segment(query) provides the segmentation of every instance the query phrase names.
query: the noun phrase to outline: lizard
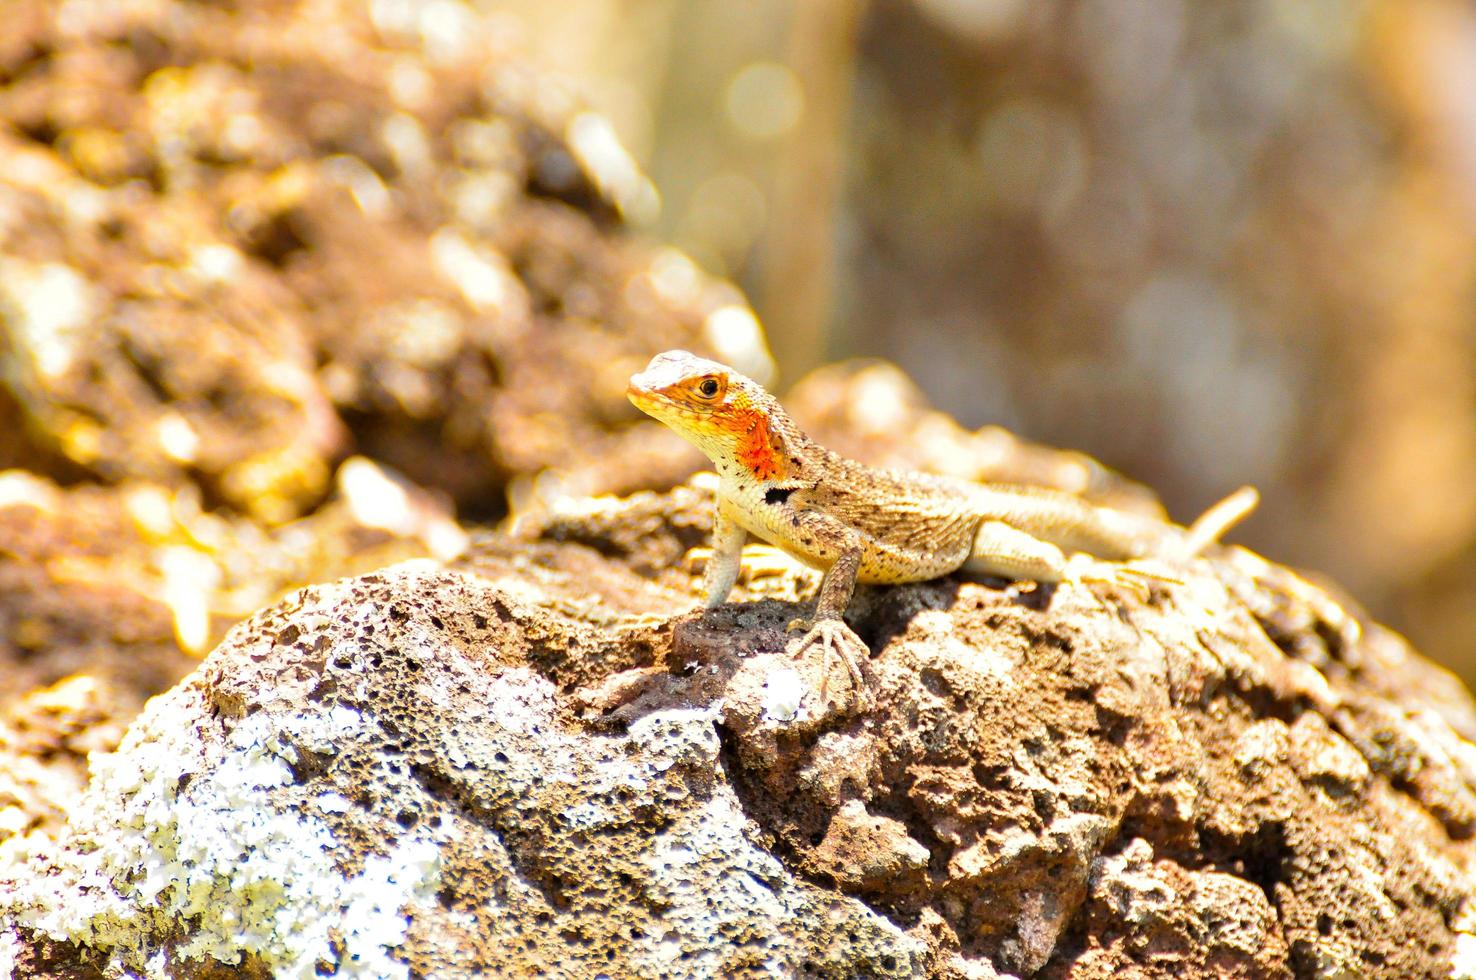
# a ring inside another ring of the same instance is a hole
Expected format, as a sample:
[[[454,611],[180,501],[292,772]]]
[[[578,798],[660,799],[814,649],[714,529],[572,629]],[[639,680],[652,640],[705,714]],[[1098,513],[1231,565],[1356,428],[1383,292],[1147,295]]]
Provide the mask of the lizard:
[[[675,430],[709,457],[718,474],[711,552],[702,576],[707,609],[725,604],[740,571],[742,548],[751,534],[823,573],[812,616],[793,620],[788,630],[807,630],[794,655],[818,646],[843,660],[858,697],[866,697],[860,665],[871,653],[843,618],[857,584],[902,584],[930,580],[958,571],[1037,583],[1124,581],[1083,570],[1077,554],[1119,563],[1145,558],[1187,560],[1247,516],[1259,499],[1253,487],[1243,487],[1214,506],[1189,527],[1099,506],[1066,491],[1025,485],[981,483],[909,471],[877,469],[839,455],[810,440],[762,385],[723,365],[678,349],[656,355],[645,369],[631,377],[626,395],[637,408]],[[1124,568],[1153,579],[1166,576]]]

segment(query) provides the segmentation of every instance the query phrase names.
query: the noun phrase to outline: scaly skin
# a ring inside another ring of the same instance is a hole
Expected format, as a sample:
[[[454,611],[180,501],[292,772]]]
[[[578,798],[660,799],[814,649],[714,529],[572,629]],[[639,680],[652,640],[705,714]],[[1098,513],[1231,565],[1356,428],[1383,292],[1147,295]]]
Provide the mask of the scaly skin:
[[[722,365],[682,351],[667,351],[631,379],[627,395],[638,408],[673,428],[709,456],[719,475],[712,553],[703,577],[708,608],[723,604],[737,579],[742,546],[750,533],[824,572],[813,619],[790,624],[809,629],[797,653],[817,645],[842,657],[859,696],[865,697],[859,664],[870,652],[842,620],[856,583],[897,584],[929,580],[960,569],[1017,580],[1046,582],[1102,580],[1076,571],[1066,552],[1079,552],[1113,561],[1147,558],[1186,559],[1214,540],[1255,506],[1255,491],[1245,487],[1209,511],[1190,529],[1096,506],[1067,493],[1032,487],[978,484],[910,472],[877,470],[837,455],[809,440],[761,385]]]

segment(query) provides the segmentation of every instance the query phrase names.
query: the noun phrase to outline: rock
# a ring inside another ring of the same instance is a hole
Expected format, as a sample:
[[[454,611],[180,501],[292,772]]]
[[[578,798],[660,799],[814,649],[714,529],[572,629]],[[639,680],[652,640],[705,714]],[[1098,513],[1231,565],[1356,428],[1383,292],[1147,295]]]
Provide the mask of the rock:
[[[699,494],[686,490],[589,504],[521,537],[487,536],[451,567],[423,561],[307,590],[239,625],[192,676],[144,710],[115,754],[93,758],[94,777],[59,840],[37,842],[0,873],[0,951],[22,976],[153,969],[164,975],[508,975],[710,977],[761,975],[987,977],[1369,976],[1442,978],[1468,971],[1474,947],[1472,701],[1398,640],[1311,583],[1238,548],[1181,566],[1147,598],[1071,586],[1025,593],[959,579],[859,592],[851,620],[871,647],[875,710],[856,712],[843,666],[788,658],[786,625],[813,576],[750,577],[732,605],[692,614],[693,571],[651,564],[695,527]],[[637,547],[638,527],[656,532],[658,552]]]
[[[736,288],[703,275],[686,257],[625,235],[626,218],[648,219],[654,192],[600,117],[584,109],[555,80],[535,74],[508,42],[502,20],[456,0],[433,5],[290,2],[241,9],[177,0],[75,14],[48,0],[8,3],[0,87],[0,333],[0,416],[25,422],[0,441],[0,461],[62,478],[141,479],[175,488],[195,483],[206,498],[278,525],[312,511],[330,491],[337,466],[354,451],[378,459],[484,518],[502,517],[510,488],[521,501],[675,484],[699,458],[674,435],[642,418],[623,398],[625,379],[659,349],[688,346],[764,376],[772,369],[758,325]]]
[[[283,528],[268,529],[238,515],[205,513],[196,494],[143,483],[114,488],[85,484],[64,488],[22,471],[0,471],[0,665],[6,678],[0,704],[73,674],[86,674],[106,684],[127,716],[188,672],[231,624],[308,581],[365,570],[410,557],[427,555],[454,556],[465,544],[465,536],[440,502],[363,459],[351,459],[341,468],[335,493],[310,517]]]
[[[521,600],[471,575],[421,565],[310,590],[242,626],[190,680],[150,705],[116,755],[100,763],[92,788],[73,819],[74,837],[10,909],[23,942],[20,969],[36,969],[36,951],[50,942],[105,970],[143,970],[150,960],[172,973],[214,961],[272,975],[463,975],[758,976],[805,967],[822,975],[912,976],[921,964],[924,946],[866,904],[803,880],[752,838],[755,829],[723,773],[713,707],[654,711],[619,733],[594,736],[568,719],[556,683],[532,667],[544,631],[572,639],[589,627]]]
[[[134,713],[146,698],[167,689],[197,663],[176,640],[173,613],[163,597],[163,571],[147,528],[149,503],[160,503],[166,525],[177,527],[167,496],[137,486],[130,492],[84,487],[68,490],[19,470],[0,473],[0,658],[6,681],[0,702],[8,703],[31,689],[50,685],[74,673],[85,672],[104,682]]]
[[[112,748],[146,699],[167,689],[198,664],[198,658],[236,621],[308,580],[372,568],[411,556],[457,553],[466,539],[439,502],[365,460],[352,458],[341,467],[337,493],[309,517],[282,528],[268,530],[241,516],[204,513],[192,492],[139,483],[110,488],[84,485],[64,488],[20,470],[0,473],[0,714],[0,854],[56,834],[86,783],[87,752]]]
[[[1289,953],[1271,900],[1259,886],[1236,875],[1209,870],[1191,870],[1171,861],[1156,861],[1152,845],[1140,838],[1129,841],[1119,852],[1095,860],[1086,912],[1098,929],[1089,929],[1090,945],[1073,967],[1072,976],[1119,976],[1124,962],[1176,962],[1182,976],[1293,977]]]
[[[894,891],[911,884],[920,885],[931,857],[928,849],[908,836],[905,825],[894,819],[868,813],[860,800],[849,800],[836,811],[823,839],[816,848],[815,860],[818,865],[829,867],[832,878],[842,890],[852,893]]]
[[[90,675],[77,675],[45,688],[38,688],[5,709],[0,718],[0,864],[9,863],[13,856],[41,846],[61,831],[88,780],[87,760],[90,753],[116,750],[127,722],[136,712],[109,682]]]

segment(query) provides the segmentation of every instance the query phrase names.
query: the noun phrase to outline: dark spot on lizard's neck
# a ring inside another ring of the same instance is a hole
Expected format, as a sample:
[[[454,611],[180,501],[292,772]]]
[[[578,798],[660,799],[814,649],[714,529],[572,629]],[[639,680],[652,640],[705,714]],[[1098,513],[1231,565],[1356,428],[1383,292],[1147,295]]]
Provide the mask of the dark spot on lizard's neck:
[[[766,490],[764,498],[766,504],[773,505],[779,505],[785,503],[793,492],[795,488],[791,487],[773,487]]]

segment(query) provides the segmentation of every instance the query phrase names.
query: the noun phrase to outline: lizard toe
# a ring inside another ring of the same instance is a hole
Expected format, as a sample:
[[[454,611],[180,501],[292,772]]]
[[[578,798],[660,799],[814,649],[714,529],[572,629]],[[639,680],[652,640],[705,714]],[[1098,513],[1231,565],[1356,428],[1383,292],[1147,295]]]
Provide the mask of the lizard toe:
[[[861,668],[861,661],[869,659],[870,650],[855,632],[840,619],[821,619],[810,625],[799,619],[790,624],[790,628],[809,626],[808,631],[794,647],[792,655],[798,658],[817,645],[823,651],[824,661],[820,694],[823,700],[827,690],[831,657],[838,658],[846,668],[851,683],[853,699],[860,710],[865,710],[871,706],[870,687]]]

